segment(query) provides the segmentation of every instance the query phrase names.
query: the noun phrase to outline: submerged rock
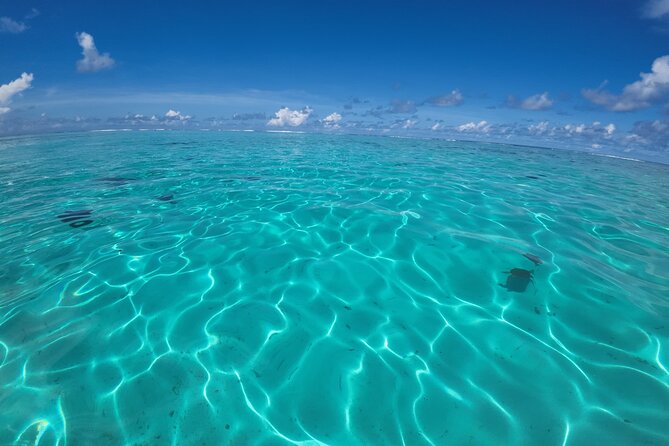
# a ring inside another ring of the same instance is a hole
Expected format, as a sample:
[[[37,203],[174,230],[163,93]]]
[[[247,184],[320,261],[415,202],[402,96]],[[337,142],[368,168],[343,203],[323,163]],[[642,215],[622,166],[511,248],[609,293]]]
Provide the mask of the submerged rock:
[[[509,271],[503,273],[508,274],[507,281],[503,284],[500,283],[499,285],[505,288],[509,291],[516,292],[525,292],[530,282],[533,282],[533,271],[523,269],[519,268],[514,268]]]

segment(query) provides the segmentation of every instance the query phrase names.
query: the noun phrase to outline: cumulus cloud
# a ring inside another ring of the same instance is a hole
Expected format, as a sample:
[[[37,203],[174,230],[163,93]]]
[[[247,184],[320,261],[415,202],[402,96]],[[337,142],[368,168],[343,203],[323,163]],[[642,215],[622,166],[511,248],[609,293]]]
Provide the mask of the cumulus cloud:
[[[326,117],[323,121],[326,122],[332,122],[336,123],[340,121],[341,121],[342,117],[339,113],[335,112]]]
[[[528,126],[528,132],[531,134],[536,135],[540,135],[544,134],[549,131],[549,122],[547,121],[543,121],[536,124],[532,124]]]
[[[99,53],[94,42],[93,36],[85,32],[76,33],[77,40],[82,49],[83,58],[77,62],[77,70],[82,73],[89,72],[95,72],[112,68],[115,64],[115,62],[108,53]]]
[[[169,109],[165,114],[165,118],[172,121],[186,121],[191,119],[191,116],[187,115],[183,115],[180,111],[176,111],[172,109]]]
[[[512,95],[509,95],[506,100],[505,105],[512,108],[520,108],[528,110],[545,110],[551,108],[555,102],[550,97],[548,92],[543,93],[537,94],[528,97],[522,100]]]
[[[617,130],[615,125],[611,123],[605,125],[598,121],[589,124],[583,123],[571,123],[563,125],[551,126],[548,121],[544,121],[527,126],[527,134],[534,136],[553,137],[560,139],[569,138],[584,138],[590,140],[596,139],[603,140],[610,140]]]
[[[545,93],[532,95],[525,99],[520,103],[520,107],[527,110],[545,110],[550,108],[553,104],[553,100],[549,98],[548,92],[543,92]]]
[[[334,112],[323,119],[323,123],[325,127],[330,128],[336,129],[340,127],[338,123],[342,120],[342,116],[338,113]]]
[[[491,126],[486,120],[482,120],[477,123],[473,122],[466,123],[456,127],[456,130],[460,132],[472,132],[487,133],[491,130]]]
[[[582,123],[580,124],[567,124],[562,127],[562,129],[567,136],[580,135],[588,135],[592,136],[597,135],[605,137],[610,137],[615,132],[616,128],[614,124],[603,125],[599,122],[595,121],[590,125]]]
[[[454,106],[462,104],[464,100],[462,93],[456,89],[450,92],[449,94],[438,96],[433,97],[427,100],[426,103],[439,106]]]
[[[0,18],[0,33],[5,33],[18,34],[23,32],[29,28],[25,23],[16,21],[9,17],[4,16]]]
[[[605,91],[601,87],[596,89],[585,89],[581,92],[585,98],[594,103],[616,112],[632,111],[648,107],[663,100],[669,93],[669,54],[655,59],[652,65],[650,73],[640,73],[641,79],[624,87],[622,93],[618,95]]]
[[[643,16],[647,18],[656,19],[662,18],[669,15],[669,0],[651,0],[646,3],[643,9]]]
[[[10,107],[5,107],[12,101],[12,97],[31,87],[32,82],[34,77],[32,73],[24,73],[20,77],[6,84],[0,86],[0,115],[10,111]]]
[[[304,124],[312,113],[313,109],[308,106],[301,110],[292,110],[287,107],[284,107],[275,112],[275,117],[266,122],[268,126],[274,126],[278,127],[289,126],[296,127]]]

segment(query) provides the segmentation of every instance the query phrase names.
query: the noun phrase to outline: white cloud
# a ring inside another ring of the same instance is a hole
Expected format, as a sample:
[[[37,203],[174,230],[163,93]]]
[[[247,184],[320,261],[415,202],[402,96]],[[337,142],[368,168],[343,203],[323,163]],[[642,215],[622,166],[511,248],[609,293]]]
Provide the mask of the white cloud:
[[[562,125],[552,125],[547,121],[543,121],[526,127],[516,127],[513,133],[519,136],[523,136],[527,135],[535,137],[539,137],[544,141],[550,141],[563,143],[569,140],[576,142],[592,144],[607,144],[615,140],[616,126],[612,123],[606,124],[596,121],[590,124],[584,123],[569,123]]]
[[[340,127],[338,123],[342,120],[342,116],[339,113],[335,112],[323,119],[322,123],[323,121],[324,126],[329,128],[336,129]]]
[[[431,97],[427,102],[434,105],[443,106],[452,106],[459,105],[465,100],[462,94],[459,90],[455,89],[450,92],[450,93],[446,95]]]
[[[605,107],[610,110],[619,112],[636,110],[648,107],[662,100],[669,92],[669,54],[656,59],[652,65],[650,73],[640,73],[641,79],[631,84],[626,85],[620,95],[616,95],[600,89],[585,89],[581,92],[585,98],[594,103]]]
[[[543,92],[545,93],[532,95],[521,102],[520,107],[524,109],[531,110],[544,110],[550,108],[553,104],[553,100],[549,99],[548,92]]]
[[[432,131],[436,131],[440,130],[444,127],[442,123],[435,123],[431,128]]]
[[[20,77],[6,84],[0,86],[0,110],[0,114],[8,113],[11,109],[5,106],[10,103],[13,96],[20,93],[25,90],[30,88],[34,77],[32,73],[24,73]]]
[[[276,112],[274,117],[267,122],[267,125],[272,126],[282,127],[286,125],[294,127],[300,126],[306,122],[313,111],[309,106],[301,110],[292,110],[287,107],[283,107]]]
[[[172,109],[170,109],[165,113],[165,117],[169,120],[173,120],[186,121],[191,119],[191,115],[183,115],[180,111],[176,111]]]
[[[401,123],[401,128],[406,129],[412,128],[417,122],[417,120],[407,119]]]
[[[82,49],[83,59],[77,61],[77,70],[80,72],[94,72],[111,68],[115,65],[115,62],[108,53],[100,54],[94,43],[93,36],[85,32],[75,34],[78,42]]]
[[[338,123],[340,120],[341,122],[342,117],[339,113],[335,112],[326,117],[323,121],[325,122],[329,122]]]
[[[491,126],[487,121],[483,120],[477,123],[473,122],[466,123],[456,127],[457,131],[462,132],[476,132],[487,133],[491,130]]]
[[[539,135],[541,135],[549,131],[549,122],[547,121],[543,121],[536,124],[532,124],[528,126],[528,130],[530,134]]]
[[[564,129],[570,134],[581,134],[585,132],[586,126],[585,124],[565,124]]]
[[[25,23],[16,21],[8,17],[4,16],[0,18],[0,33],[8,33],[17,34],[23,32],[29,28]]]
[[[609,139],[613,135],[616,130],[616,126],[612,123],[603,126],[600,121],[596,121],[591,124],[579,123],[581,124],[566,124],[561,128],[553,129],[556,131],[570,137],[575,136],[600,137],[605,139]]]
[[[644,6],[643,13],[644,17],[655,19],[661,18],[669,14],[669,0],[651,0]]]

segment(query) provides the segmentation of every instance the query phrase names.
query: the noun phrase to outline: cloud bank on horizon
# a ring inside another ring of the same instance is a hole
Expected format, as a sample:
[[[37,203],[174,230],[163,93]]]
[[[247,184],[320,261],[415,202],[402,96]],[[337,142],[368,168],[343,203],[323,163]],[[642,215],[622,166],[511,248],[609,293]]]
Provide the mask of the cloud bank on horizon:
[[[297,127],[306,123],[313,110],[308,106],[301,110],[292,110],[287,107],[284,107],[275,112],[275,116],[267,122],[267,126],[281,127],[286,126]]]
[[[583,14],[603,14],[601,23],[580,23],[569,8],[554,4],[537,5],[529,0],[513,5],[492,5],[482,14],[478,0],[468,5],[439,5],[424,9],[387,4],[381,13],[372,1],[351,15],[347,4],[339,15],[314,4],[287,5],[286,11],[262,12],[243,5],[217,5],[205,14],[168,1],[160,27],[181,31],[157,37],[148,25],[153,18],[150,8],[133,7],[134,16],[128,16],[129,2],[95,6],[95,19],[85,16],[78,2],[66,7],[63,21],[45,0],[26,11],[16,4],[0,18],[0,60],[11,62],[0,67],[0,134],[6,135],[47,131],[88,130],[108,127],[222,129],[298,129],[310,131],[394,134],[503,141],[600,151],[645,153],[648,157],[669,161],[669,56],[657,36],[669,30],[669,0],[649,0],[640,5],[612,5],[604,14],[594,1],[582,2]],[[277,29],[304,22],[314,23],[321,32],[336,32],[337,40],[299,39],[286,46],[272,39]],[[410,27],[399,35],[383,33],[385,40],[377,38],[389,23]],[[492,27],[474,38],[469,28],[481,19]],[[439,15],[452,17],[452,30],[439,30]],[[535,19],[536,23],[514,22],[516,9]],[[387,23],[383,26],[365,19],[380,14]],[[80,53],[78,60],[70,39],[74,31]],[[626,27],[615,26],[615,18],[626,18]],[[509,35],[499,43],[497,26]],[[421,18],[421,26],[406,25],[407,21]],[[238,19],[252,13],[257,23]],[[581,38],[593,34],[606,43]],[[103,52],[98,49],[94,35],[102,39]],[[40,54],[55,64],[39,63]],[[78,30],[83,22],[91,33]],[[120,67],[110,53],[124,61]],[[346,28],[355,38],[340,33]],[[240,30],[252,33],[243,39]],[[208,28],[207,38],[199,32]],[[615,38],[628,44],[616,45]]]

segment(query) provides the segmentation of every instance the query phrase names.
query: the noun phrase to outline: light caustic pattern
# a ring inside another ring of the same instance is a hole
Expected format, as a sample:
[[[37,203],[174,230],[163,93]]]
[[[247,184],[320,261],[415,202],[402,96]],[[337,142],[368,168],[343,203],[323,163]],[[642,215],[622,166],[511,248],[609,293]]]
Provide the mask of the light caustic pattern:
[[[43,445],[372,445],[521,444],[526,445],[669,444],[669,226],[669,167],[560,151],[467,143],[315,135],[129,132],[0,139],[0,444]],[[534,269],[534,281],[523,294],[500,288],[510,268]],[[92,223],[74,228],[56,216],[84,210]],[[536,267],[521,254],[537,254],[545,263]]]

